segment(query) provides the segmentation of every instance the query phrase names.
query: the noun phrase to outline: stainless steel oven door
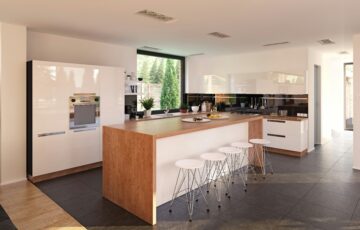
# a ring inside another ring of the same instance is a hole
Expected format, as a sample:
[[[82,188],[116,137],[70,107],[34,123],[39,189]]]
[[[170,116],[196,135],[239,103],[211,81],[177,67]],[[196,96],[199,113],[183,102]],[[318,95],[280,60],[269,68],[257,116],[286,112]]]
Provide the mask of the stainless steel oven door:
[[[92,95],[82,95],[78,96],[70,96],[70,113],[69,117],[70,121],[70,129],[74,130],[91,129],[98,127],[100,124],[100,110],[99,101],[100,103],[99,97]]]

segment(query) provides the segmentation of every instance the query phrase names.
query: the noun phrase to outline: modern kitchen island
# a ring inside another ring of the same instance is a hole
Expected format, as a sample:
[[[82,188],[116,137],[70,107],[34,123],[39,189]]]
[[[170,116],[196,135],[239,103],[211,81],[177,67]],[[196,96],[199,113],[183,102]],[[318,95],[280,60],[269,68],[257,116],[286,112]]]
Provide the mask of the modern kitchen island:
[[[226,114],[230,118],[222,120],[213,120],[207,123],[187,123],[182,121],[180,117],[142,121],[128,121],[123,124],[103,127],[103,196],[107,199],[127,210],[152,225],[156,224],[156,208],[170,200],[176,180],[178,170],[173,163],[178,160],[188,158],[199,158],[200,154],[212,151],[216,151],[219,147],[226,146],[233,142],[242,140],[246,141],[252,138],[262,138],[263,126],[263,117],[254,115]],[[250,163],[257,165],[251,149],[249,155]]]

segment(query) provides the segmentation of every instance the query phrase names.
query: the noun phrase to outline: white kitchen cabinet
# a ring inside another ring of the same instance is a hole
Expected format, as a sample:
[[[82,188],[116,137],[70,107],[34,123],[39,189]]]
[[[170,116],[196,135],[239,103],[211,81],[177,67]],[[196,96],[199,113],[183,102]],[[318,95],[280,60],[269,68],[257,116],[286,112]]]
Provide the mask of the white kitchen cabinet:
[[[28,150],[28,174],[33,177],[98,162],[102,160],[102,153],[101,149],[102,145],[102,125],[117,124],[124,122],[124,70],[121,68],[50,62],[38,61],[33,61],[28,63],[28,91],[27,95],[28,99],[28,106],[27,110],[28,122],[28,143],[32,145]],[[100,126],[84,129],[70,129],[70,96],[74,96],[74,94],[93,94],[100,97]]]
[[[267,147],[294,152],[291,154],[299,153],[300,156],[303,152],[307,150],[308,146],[307,142],[308,138],[307,139],[308,133],[308,120],[304,119],[297,121],[288,120],[272,118],[268,118],[263,120],[263,132],[264,138],[272,142]]]

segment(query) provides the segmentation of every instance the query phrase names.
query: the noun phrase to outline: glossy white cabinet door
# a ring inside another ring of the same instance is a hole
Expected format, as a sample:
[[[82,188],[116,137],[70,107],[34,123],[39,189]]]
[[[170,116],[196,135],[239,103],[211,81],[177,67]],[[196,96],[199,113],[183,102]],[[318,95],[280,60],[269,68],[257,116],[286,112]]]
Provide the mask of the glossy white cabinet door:
[[[105,67],[100,68],[100,73],[99,77],[100,81],[99,87],[100,91],[100,97],[101,125],[119,124],[124,122],[124,90],[125,92],[124,85],[124,79],[125,81],[124,73],[124,69],[121,68]]]

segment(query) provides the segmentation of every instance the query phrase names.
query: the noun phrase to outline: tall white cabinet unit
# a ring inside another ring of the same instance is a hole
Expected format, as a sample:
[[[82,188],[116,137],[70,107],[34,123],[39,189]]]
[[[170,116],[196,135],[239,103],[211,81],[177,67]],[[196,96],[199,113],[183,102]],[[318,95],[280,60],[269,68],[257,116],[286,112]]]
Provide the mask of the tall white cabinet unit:
[[[124,123],[124,72],[123,68],[74,64],[37,61],[32,61],[27,63],[27,173],[30,178],[34,178],[52,173],[89,165],[102,161],[102,126],[112,124]],[[70,124],[71,116],[71,97],[75,96],[80,98],[84,95],[93,95],[92,97],[96,99],[98,105],[96,114],[96,122],[97,126],[79,126],[73,129]]]

